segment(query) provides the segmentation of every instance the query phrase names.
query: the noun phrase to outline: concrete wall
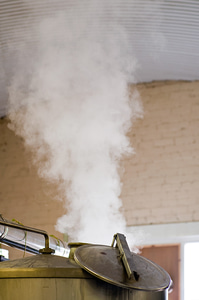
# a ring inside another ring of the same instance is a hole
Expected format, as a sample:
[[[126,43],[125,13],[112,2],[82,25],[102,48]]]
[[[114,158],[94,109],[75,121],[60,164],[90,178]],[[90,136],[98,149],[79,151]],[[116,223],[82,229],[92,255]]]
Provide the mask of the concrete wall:
[[[136,122],[129,135],[136,154],[121,163],[125,170],[123,176],[123,191],[121,196],[124,204],[124,211],[128,225],[154,224],[193,221],[199,221],[199,122],[199,82],[158,82],[138,85],[138,89],[142,98],[144,109],[144,118]],[[8,119],[0,119],[0,213],[10,220],[14,218],[26,225],[44,229],[62,239],[62,235],[55,231],[54,226],[58,217],[62,215],[64,211],[62,203],[53,197],[56,193],[56,187],[46,183],[38,177],[36,168],[31,163],[30,153],[25,150],[21,139],[8,129],[7,125]]]

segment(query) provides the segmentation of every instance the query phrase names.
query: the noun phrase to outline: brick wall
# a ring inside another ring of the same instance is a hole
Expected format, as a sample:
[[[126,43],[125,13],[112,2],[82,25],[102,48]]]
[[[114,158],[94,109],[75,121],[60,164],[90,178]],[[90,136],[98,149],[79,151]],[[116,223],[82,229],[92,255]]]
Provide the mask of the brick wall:
[[[137,121],[129,135],[132,143],[135,149],[136,155],[124,160],[123,164],[126,170],[123,179],[123,188],[122,197],[124,204],[125,213],[128,225],[154,224],[176,222],[199,221],[199,82],[161,82],[155,83],[137,85],[142,98],[144,109],[144,118]]]
[[[199,82],[160,82],[137,85],[142,98],[144,109],[144,118],[137,121],[129,134],[132,144],[135,148],[136,154],[129,158],[124,160],[122,164],[126,168],[122,178],[123,184],[122,198],[124,205],[124,210],[128,225],[150,224],[193,221],[199,221],[199,122]],[[53,191],[56,191],[56,187],[46,183],[38,177],[36,169],[31,163],[31,155],[24,149],[23,141],[7,128],[7,119],[0,119],[0,213],[10,220],[14,218],[26,225],[43,229],[61,238],[63,237],[54,229],[57,218],[64,213],[62,203],[53,198]]]
[[[26,225],[47,230],[52,234],[59,235],[59,233],[55,231],[54,226],[58,217],[62,215],[63,211],[62,203],[54,199],[52,194],[56,187],[48,184],[38,177],[36,168],[31,164],[31,155],[24,147],[23,140],[19,137],[15,135],[13,131],[9,130],[7,126],[8,122],[7,119],[1,119],[0,122],[0,213],[7,219],[12,220],[13,218],[21,222]]]

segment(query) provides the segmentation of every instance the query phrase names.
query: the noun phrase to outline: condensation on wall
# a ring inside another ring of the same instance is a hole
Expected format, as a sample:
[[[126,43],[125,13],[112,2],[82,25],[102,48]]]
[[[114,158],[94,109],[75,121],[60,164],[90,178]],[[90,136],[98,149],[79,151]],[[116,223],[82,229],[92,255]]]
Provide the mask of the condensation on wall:
[[[136,154],[122,161],[122,166],[125,170],[122,176],[123,188],[121,197],[123,201],[123,209],[128,225],[154,224],[180,222],[199,221],[199,203],[198,199],[199,191],[199,88],[199,82],[155,82],[146,84],[141,84],[137,86],[142,98],[144,110],[144,118],[135,123],[129,135]],[[0,213],[10,220],[14,218],[26,225],[44,229],[62,239],[62,235],[55,231],[56,220],[65,212],[62,202],[55,198],[57,187],[40,179],[37,174],[36,167],[31,164],[31,155],[24,147],[22,139],[17,136],[7,128],[8,119],[0,119],[0,196],[1,206]]]

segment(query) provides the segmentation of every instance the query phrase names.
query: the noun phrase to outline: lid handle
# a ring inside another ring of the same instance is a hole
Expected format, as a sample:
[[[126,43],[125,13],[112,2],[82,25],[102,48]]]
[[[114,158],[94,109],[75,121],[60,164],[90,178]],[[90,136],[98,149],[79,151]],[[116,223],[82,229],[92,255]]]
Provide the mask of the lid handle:
[[[134,278],[137,282],[139,279],[139,275],[135,269],[135,267],[133,263],[133,258],[127,243],[126,241],[126,237],[122,234],[118,233],[114,235],[113,240],[111,246],[113,247],[116,240],[116,246],[119,250],[120,254],[122,260],[126,271],[129,279],[132,279],[134,276]]]

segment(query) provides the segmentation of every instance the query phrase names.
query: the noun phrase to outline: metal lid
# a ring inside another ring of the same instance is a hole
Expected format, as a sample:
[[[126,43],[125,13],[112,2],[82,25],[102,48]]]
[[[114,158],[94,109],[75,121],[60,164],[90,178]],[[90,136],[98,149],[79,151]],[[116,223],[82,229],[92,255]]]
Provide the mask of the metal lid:
[[[103,280],[114,285],[126,288],[130,288],[139,290],[152,291],[158,291],[163,290],[169,287],[171,281],[170,277],[166,271],[159,266],[145,258],[139,255],[130,252],[130,258],[124,246],[121,251],[119,243],[116,247],[100,245],[88,245],[82,246],[77,248],[74,254],[74,258],[77,263],[88,272],[102,280]],[[127,266],[131,268],[130,274],[128,274]],[[124,241],[124,236],[120,235],[120,239],[122,236],[122,244]]]

